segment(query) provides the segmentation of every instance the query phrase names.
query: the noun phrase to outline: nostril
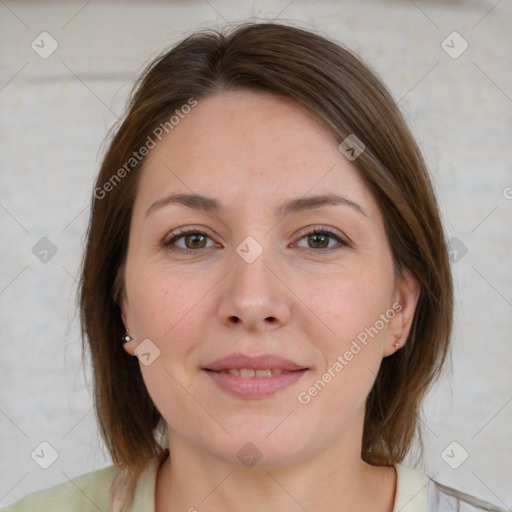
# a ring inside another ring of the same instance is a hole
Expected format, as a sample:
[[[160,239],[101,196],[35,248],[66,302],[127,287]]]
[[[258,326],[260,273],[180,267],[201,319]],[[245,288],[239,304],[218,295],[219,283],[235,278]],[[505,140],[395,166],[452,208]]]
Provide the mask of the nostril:
[[[266,316],[265,321],[272,323],[274,323],[278,320],[276,318],[272,316],[273,317],[267,317]],[[232,316],[230,317],[233,323],[238,323],[240,322],[240,318],[235,316]]]

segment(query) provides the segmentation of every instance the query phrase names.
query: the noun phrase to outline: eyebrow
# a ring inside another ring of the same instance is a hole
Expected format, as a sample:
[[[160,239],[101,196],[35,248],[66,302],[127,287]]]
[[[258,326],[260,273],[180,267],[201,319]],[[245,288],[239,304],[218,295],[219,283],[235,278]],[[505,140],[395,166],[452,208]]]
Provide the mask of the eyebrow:
[[[324,195],[311,196],[288,200],[284,203],[276,210],[276,214],[280,216],[284,216],[290,213],[294,213],[317,208],[329,205],[344,205],[349,207],[361,214],[368,217],[366,210],[358,204],[346,197],[333,194],[322,194]],[[158,200],[151,205],[146,212],[146,218],[151,212],[172,204],[183,205],[193,209],[216,213],[220,212],[225,207],[222,203],[216,199],[202,195],[191,193],[172,193]]]

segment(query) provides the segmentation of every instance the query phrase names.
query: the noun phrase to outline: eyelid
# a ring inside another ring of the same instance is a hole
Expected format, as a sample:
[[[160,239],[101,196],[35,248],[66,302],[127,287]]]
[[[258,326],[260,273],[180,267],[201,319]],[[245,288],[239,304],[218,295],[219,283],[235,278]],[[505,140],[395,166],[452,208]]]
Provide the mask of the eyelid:
[[[316,252],[328,252],[332,250],[339,249],[343,247],[352,247],[353,245],[351,241],[347,236],[335,229],[327,226],[317,226],[316,227],[312,226],[309,226],[302,229],[297,236],[297,242],[293,242],[295,244],[301,240],[310,236],[317,234],[324,234],[338,240],[338,246],[331,247],[323,249],[304,248]]]
[[[213,237],[203,228],[192,226],[182,228],[178,228],[169,234],[164,237],[162,244],[167,247],[171,247],[171,242],[178,240],[187,236],[188,235],[197,234],[202,235],[208,238],[213,241]],[[178,248],[179,250],[183,248]],[[182,250],[187,250],[186,248]]]

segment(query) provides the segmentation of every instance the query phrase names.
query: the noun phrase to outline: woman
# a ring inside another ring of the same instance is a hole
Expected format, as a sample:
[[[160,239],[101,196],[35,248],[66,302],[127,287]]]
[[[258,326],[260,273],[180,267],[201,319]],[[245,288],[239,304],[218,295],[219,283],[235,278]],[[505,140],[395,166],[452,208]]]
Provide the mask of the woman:
[[[335,43],[304,30],[273,23],[245,24],[230,33],[202,32],[189,37],[151,63],[138,82],[128,110],[107,151],[95,187],[80,290],[83,335],[93,361],[96,410],[101,430],[115,465],[27,497],[5,510],[103,510],[149,512],[239,510],[357,510],[418,512],[500,509],[444,486],[401,464],[419,432],[420,405],[426,392],[439,375],[446,357],[452,325],[452,278],[437,204],[423,159],[394,102],[382,84],[358,58]]]

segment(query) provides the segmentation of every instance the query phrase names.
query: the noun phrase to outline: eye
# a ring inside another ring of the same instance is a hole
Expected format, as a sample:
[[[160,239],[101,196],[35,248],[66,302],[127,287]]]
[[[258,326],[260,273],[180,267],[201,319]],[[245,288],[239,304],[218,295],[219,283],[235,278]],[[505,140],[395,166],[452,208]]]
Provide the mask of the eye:
[[[191,228],[187,229],[181,229],[171,234],[162,244],[170,250],[187,254],[197,254],[199,250],[217,246],[206,233],[196,229]],[[350,245],[344,238],[333,231],[326,228],[317,228],[301,236],[296,246],[308,249],[317,249],[317,252],[326,252],[348,246]],[[308,246],[301,246],[299,242],[306,239]],[[208,240],[212,241],[212,244],[208,245]],[[331,240],[338,243],[331,244]],[[183,242],[180,246],[178,242]]]
[[[318,228],[309,232],[302,236],[299,241],[305,240],[310,244],[304,248],[309,249],[317,249],[324,252],[348,246],[348,242],[335,232],[325,228]],[[337,241],[339,243],[329,246],[330,241],[329,239]]]
[[[196,229],[183,229],[173,233],[164,241],[163,245],[173,251],[182,252],[189,254],[197,253],[199,249],[203,249],[211,247],[206,245],[208,240],[212,239],[205,233]],[[184,246],[177,245],[177,241],[183,241]]]

